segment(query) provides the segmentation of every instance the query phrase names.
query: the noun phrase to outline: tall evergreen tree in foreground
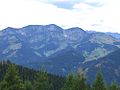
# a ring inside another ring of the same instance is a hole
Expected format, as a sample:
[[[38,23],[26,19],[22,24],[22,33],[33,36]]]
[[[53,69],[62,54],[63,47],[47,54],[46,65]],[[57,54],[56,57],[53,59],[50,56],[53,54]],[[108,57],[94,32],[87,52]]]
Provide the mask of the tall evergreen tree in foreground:
[[[92,90],[106,90],[106,88],[104,80],[101,73],[97,73],[95,81],[93,83]]]
[[[119,85],[118,87],[117,83],[113,82],[112,85],[111,85],[109,90],[120,90]]]
[[[84,74],[79,71],[78,70],[78,74],[76,76],[72,71],[70,74],[67,78],[63,88],[62,90],[88,90],[87,87],[86,80],[84,76]]]
[[[50,90],[52,85],[50,83],[48,77],[48,75],[44,69],[41,69],[37,74],[36,79],[34,83],[34,90]]]
[[[1,81],[0,86],[0,90],[25,90],[24,84],[22,82],[19,76],[18,77],[18,72],[15,66],[16,65],[10,64],[8,67],[8,68],[5,75],[3,79],[3,81]]]
[[[31,82],[30,81],[26,81],[24,82],[25,88],[25,90],[33,90],[33,86]]]
[[[88,87],[86,83],[86,77],[85,79],[84,73],[79,70],[78,69],[78,73],[76,77],[76,90],[88,90]]]
[[[62,89],[63,90],[76,90],[76,86],[75,88],[76,85],[76,83],[75,79],[76,81],[74,73],[72,71],[67,78],[65,83]]]

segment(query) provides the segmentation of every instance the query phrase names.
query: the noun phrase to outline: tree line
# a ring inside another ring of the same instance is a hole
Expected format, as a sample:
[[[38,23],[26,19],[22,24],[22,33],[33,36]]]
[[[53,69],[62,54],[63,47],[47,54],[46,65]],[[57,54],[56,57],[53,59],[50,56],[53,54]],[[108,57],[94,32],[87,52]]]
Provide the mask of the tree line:
[[[57,76],[48,74],[42,67],[39,71],[32,72],[28,74],[25,75],[27,76],[25,76],[19,73],[19,71],[16,65],[14,64],[9,64],[7,68],[6,66],[7,69],[6,69],[4,74],[2,78],[1,77],[0,86],[0,90],[120,90],[120,88],[118,84],[114,81],[111,85],[108,85],[106,84],[104,79],[101,73],[99,72],[98,72],[94,81],[91,85],[87,84],[86,78],[85,78],[84,74],[79,71],[77,72],[79,73],[75,74],[71,71],[71,73],[65,78],[64,78]],[[23,69],[24,71],[24,68],[20,70],[22,71],[20,72],[22,72]],[[2,68],[3,69],[1,65],[0,64],[0,68]],[[32,76],[30,79],[29,75],[30,77],[32,74]],[[27,70],[25,71],[26,73],[27,71]],[[22,79],[21,77],[22,76]],[[23,77],[24,76],[24,79]],[[29,80],[28,78],[29,77]]]

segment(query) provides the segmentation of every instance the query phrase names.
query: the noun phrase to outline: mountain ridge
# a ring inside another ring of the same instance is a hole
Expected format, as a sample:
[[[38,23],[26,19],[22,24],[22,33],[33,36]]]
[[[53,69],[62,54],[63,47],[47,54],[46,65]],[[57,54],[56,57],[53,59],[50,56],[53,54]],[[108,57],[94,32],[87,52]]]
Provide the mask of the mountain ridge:
[[[104,44],[102,43],[108,44],[115,45],[111,43],[115,42],[117,42],[113,40],[115,39],[109,36],[110,35],[105,35],[105,33],[97,33],[99,32],[88,34],[87,32],[80,28],[76,27],[75,27],[65,30],[54,24],[49,24],[51,25],[32,25],[26,26],[22,28],[18,29],[10,28],[10,27],[5,29],[0,33],[1,39],[1,40],[3,39],[1,38],[7,39],[5,40],[10,42],[7,43],[11,42],[14,43],[16,42],[14,41],[21,42],[25,43],[28,47],[36,49],[38,48],[45,47],[46,50],[50,47],[52,51],[53,50],[52,46],[49,45],[55,44],[56,48],[59,46],[61,47],[60,48],[64,49],[66,47],[69,47],[69,45],[73,47],[74,48],[79,48],[78,46],[83,44],[89,42],[88,44],[90,45],[90,42],[92,46],[92,43]],[[40,46],[41,43],[45,43],[40,47],[36,47],[38,46],[33,47],[36,42],[36,45]],[[17,46],[21,46],[21,43],[17,43]],[[55,50],[57,51],[61,50],[59,49],[59,48]],[[40,56],[39,52],[37,53],[36,54]],[[3,37],[5,36],[7,36],[7,38],[5,38]],[[2,32],[4,35],[2,37]],[[60,32],[55,32],[55,31],[59,31]],[[43,45],[47,45],[46,47]],[[48,54],[45,55],[49,56]],[[32,46],[28,46],[30,45],[32,45]],[[52,52],[51,50],[50,54]],[[63,47],[60,46],[65,46]],[[53,29],[53,33],[52,31]],[[102,34],[102,38],[101,36]],[[61,45],[58,45],[59,44]]]
[[[85,63],[94,62],[99,61],[101,64],[102,60],[98,59],[105,56],[119,49],[120,47],[120,41],[110,35],[106,34],[107,33],[93,32],[89,33],[80,28],[76,27],[65,30],[58,26],[53,24],[49,24],[51,25],[31,25],[18,29],[19,30],[12,28],[7,28],[4,30],[0,31],[0,60],[6,60],[6,59],[10,60],[15,63],[28,67],[36,69],[39,69],[40,64],[41,65],[45,65],[47,71],[51,73],[63,75],[67,75],[71,70],[72,68],[75,72],[79,67],[82,68],[88,68]]]

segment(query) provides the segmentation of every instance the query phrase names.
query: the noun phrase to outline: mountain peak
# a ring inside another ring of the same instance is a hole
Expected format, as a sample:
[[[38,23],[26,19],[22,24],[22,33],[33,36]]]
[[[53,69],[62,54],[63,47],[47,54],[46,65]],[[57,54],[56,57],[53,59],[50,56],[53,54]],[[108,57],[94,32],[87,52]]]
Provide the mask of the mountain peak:
[[[0,32],[7,32],[8,33],[13,32],[19,29],[16,28],[8,27],[4,29]]]
[[[8,27],[3,30],[14,30],[18,28]]]
[[[62,31],[64,30],[60,27],[54,24],[51,24],[43,26],[48,29],[50,31]]]
[[[51,26],[55,27],[59,27],[58,25],[54,24],[49,24],[44,26],[52,27]],[[60,27],[60,28],[61,28],[62,27]]]
[[[27,25],[29,26],[25,26],[19,29],[31,28],[37,28],[43,26],[41,25]]]
[[[66,29],[69,30],[81,31],[85,32],[82,28],[76,27],[74,27],[72,28]]]

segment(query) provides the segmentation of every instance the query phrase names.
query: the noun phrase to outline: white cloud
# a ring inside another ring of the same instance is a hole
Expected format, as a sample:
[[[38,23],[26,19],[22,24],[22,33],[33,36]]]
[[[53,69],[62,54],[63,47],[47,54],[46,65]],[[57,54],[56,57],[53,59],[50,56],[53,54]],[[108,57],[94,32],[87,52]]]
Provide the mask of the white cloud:
[[[92,6],[89,4],[87,3],[91,3],[96,0],[85,0],[85,2],[78,3],[73,6],[73,9],[67,9],[59,8],[56,6],[50,3],[44,3],[40,1],[42,0],[0,0],[0,28],[7,26],[14,27],[18,28],[21,27],[32,24],[42,25],[49,24],[53,24],[53,23],[61,26],[65,26],[65,28],[67,28],[75,26],[75,27],[78,26],[84,29],[89,30],[107,31],[116,32],[120,32],[120,17],[119,19],[120,13],[119,9],[120,7],[120,1],[118,0],[102,0],[96,3],[100,3],[104,4],[100,7],[96,7]],[[65,1],[67,0],[63,0],[61,1]],[[91,2],[89,1],[93,1]]]
[[[86,0],[83,2],[90,3],[95,3],[104,4],[110,0]]]
[[[119,12],[120,5],[119,7],[120,1],[118,0],[116,0],[112,1],[114,0],[109,0],[109,2],[105,2],[105,4],[103,6],[99,7],[93,7],[89,5],[84,3],[77,4],[73,7],[77,6],[77,7],[80,11],[82,8],[82,11],[86,11],[86,15],[85,13],[83,19],[84,23],[83,27],[86,29],[91,30],[95,30],[107,32],[109,31],[112,32],[120,32],[119,30],[120,30],[119,24],[120,26],[120,20],[119,15],[120,17],[120,10]],[[87,27],[85,24],[85,23],[89,25]],[[79,12],[82,14],[84,13]],[[95,25],[96,23],[97,25],[97,26]]]

